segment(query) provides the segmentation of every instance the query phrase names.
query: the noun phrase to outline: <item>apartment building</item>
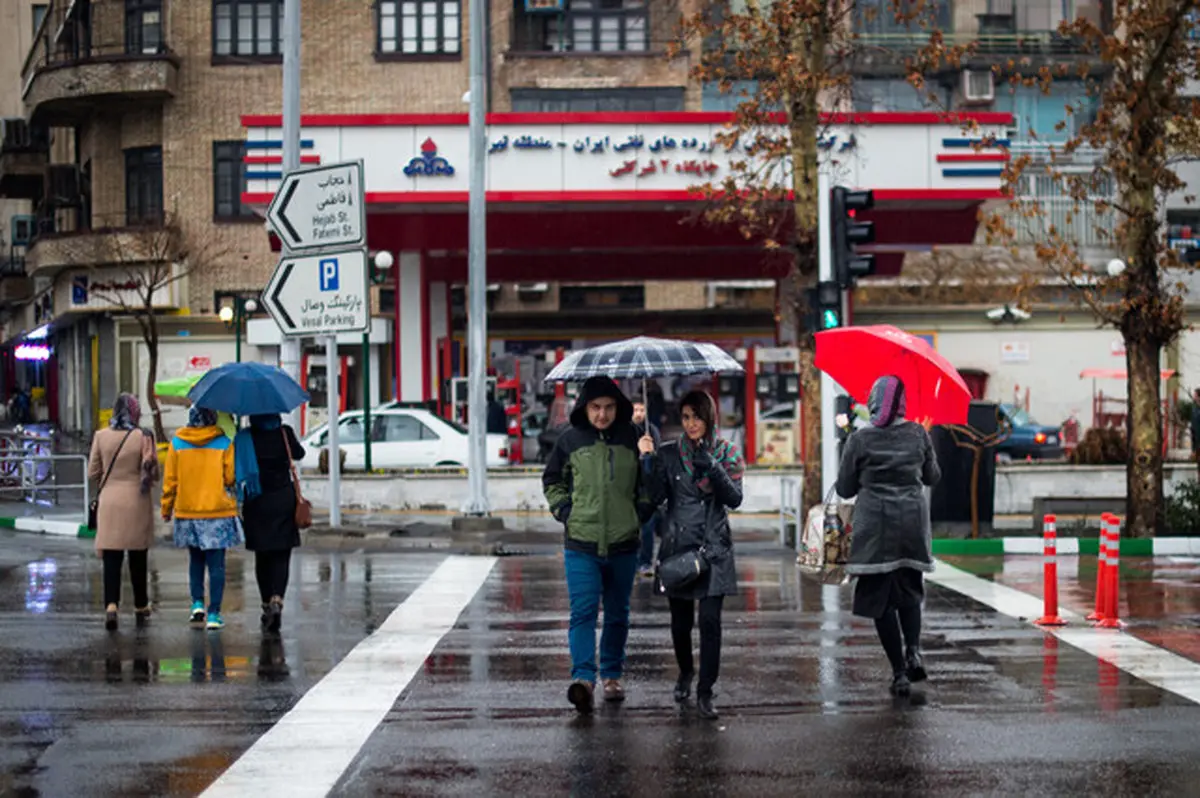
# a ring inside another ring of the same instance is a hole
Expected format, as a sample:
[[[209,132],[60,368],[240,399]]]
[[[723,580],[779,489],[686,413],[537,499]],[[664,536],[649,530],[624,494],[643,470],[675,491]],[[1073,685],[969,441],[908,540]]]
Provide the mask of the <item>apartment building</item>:
[[[282,0],[54,0],[21,5],[24,18],[4,27],[4,37],[29,36],[0,51],[3,113],[24,144],[0,150],[0,200],[31,234],[21,266],[0,272],[0,314],[9,368],[3,384],[43,388],[42,414],[66,428],[88,430],[119,389],[144,393],[150,360],[133,306],[157,310],[160,379],[199,370],[234,357],[234,332],[217,314],[260,291],[276,262],[260,217],[242,201],[249,182],[279,171],[277,149],[248,151],[243,115],[280,113]],[[489,111],[498,113],[727,111],[736,99],[687,80],[687,59],[668,61],[664,52],[682,5],[645,0],[492,0],[488,5]],[[303,0],[302,107],[306,114],[463,114],[467,83],[466,3],[461,0]],[[775,341],[777,319],[774,282],[747,274],[743,280],[590,282],[574,280],[496,284],[489,291],[492,355],[523,355],[640,331],[718,336],[732,345]],[[1109,0],[933,0],[938,23],[954,41],[979,41],[978,55],[965,69],[933,77],[942,108],[1013,113],[1012,148],[1045,155],[1057,121],[1077,122],[1064,108],[1075,97],[1086,115],[1083,87],[1064,84],[1048,99],[1035,89],[1009,89],[990,69],[1016,58],[1024,65],[1078,58],[1077,47],[1054,32],[1059,20],[1083,14],[1105,24]],[[888,0],[859,0],[862,47],[854,96],[855,110],[906,112],[927,108],[926,100],[902,80],[901,58],[924,37],[869,8],[884,9]],[[375,291],[376,325],[366,363],[348,348],[341,363],[349,404],[359,404],[357,370],[369,368],[380,399],[398,393],[397,279],[383,279]],[[861,312],[926,328],[952,346],[954,324],[920,315],[920,309],[868,308]],[[261,313],[246,325],[247,357],[272,358],[277,341]],[[461,288],[450,290],[448,332],[457,337],[466,326]],[[323,355],[314,349],[305,357],[314,394],[323,390]],[[51,356],[49,362],[12,360],[19,345],[29,357]],[[1031,178],[1028,191],[1042,198],[1048,187]],[[980,318],[969,329],[1000,336]]]

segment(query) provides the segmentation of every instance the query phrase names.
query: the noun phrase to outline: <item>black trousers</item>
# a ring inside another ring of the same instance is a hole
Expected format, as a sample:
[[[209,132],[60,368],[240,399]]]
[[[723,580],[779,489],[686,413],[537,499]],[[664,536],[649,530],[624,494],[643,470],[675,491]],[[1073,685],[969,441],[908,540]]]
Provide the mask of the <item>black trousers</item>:
[[[267,604],[271,598],[276,596],[282,599],[285,595],[290,573],[290,563],[291,549],[262,551],[255,552],[255,567],[256,577],[262,603]]]
[[[119,605],[121,590],[121,572],[126,550],[102,550],[103,574],[103,592],[105,605],[114,604]],[[147,585],[148,557],[148,550],[128,550],[130,577],[136,609],[144,609],[149,607],[149,602]]]
[[[697,696],[711,696],[719,674],[721,643],[721,616],[724,596],[699,599],[700,665]],[[697,602],[689,599],[673,599],[669,599],[671,618],[671,633],[676,658],[681,674],[694,674],[691,637],[696,611]]]

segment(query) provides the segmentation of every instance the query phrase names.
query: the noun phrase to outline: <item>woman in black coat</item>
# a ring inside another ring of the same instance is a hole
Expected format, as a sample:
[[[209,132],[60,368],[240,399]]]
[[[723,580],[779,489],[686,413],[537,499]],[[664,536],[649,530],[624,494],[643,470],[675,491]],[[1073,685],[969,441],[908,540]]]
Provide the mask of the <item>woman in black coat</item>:
[[[856,496],[849,561],[845,571],[857,577],[853,603],[854,615],[874,619],[877,632],[893,670],[892,693],[900,697],[909,694],[911,683],[926,679],[919,643],[924,586],[923,573],[933,570],[929,508],[924,491],[940,479],[940,471],[928,430],[928,421],[919,424],[905,420],[905,389],[902,381],[893,375],[877,379],[868,398],[871,424],[850,434],[841,459],[836,489],[843,498]]]
[[[291,462],[303,459],[305,452],[291,427],[282,424],[279,415],[255,415],[250,418],[251,426],[239,432],[235,439],[235,456],[239,494],[247,550],[255,551],[255,568],[262,606],[261,624],[265,632],[279,633],[283,603],[290,572],[291,549],[300,545],[300,535],[295,519],[297,501]]]
[[[656,579],[657,590],[669,597],[672,639],[680,673],[675,690],[675,700],[681,703],[689,697],[694,673],[691,635],[698,602],[700,634],[700,667],[697,688],[697,710],[703,717],[715,720],[718,716],[712,704],[713,688],[719,673],[721,638],[721,615],[724,597],[737,594],[737,579],[728,511],[741,505],[744,463],[739,449],[716,435],[716,407],[711,397],[702,391],[692,391],[681,400],[680,409],[684,435],[678,442],[664,444],[656,454],[653,439],[647,435],[638,442],[653,504],[668,503],[658,558],[660,563],[678,553],[705,548],[709,567],[700,578],[681,588],[669,591]]]

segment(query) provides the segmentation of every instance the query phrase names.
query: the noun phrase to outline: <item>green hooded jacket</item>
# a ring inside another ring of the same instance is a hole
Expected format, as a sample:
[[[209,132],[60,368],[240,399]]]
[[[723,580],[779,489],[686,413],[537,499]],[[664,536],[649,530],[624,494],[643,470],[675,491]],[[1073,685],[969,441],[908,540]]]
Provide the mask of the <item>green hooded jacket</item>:
[[[544,492],[552,514],[565,526],[565,548],[602,556],[635,551],[639,548],[641,524],[654,512],[642,480],[637,447],[638,432],[632,422],[632,404],[610,378],[594,377],[585,382],[570,418],[571,425],[560,435],[548,460],[543,476]],[[600,397],[612,397],[617,403],[616,419],[608,429],[601,431],[593,427],[587,417],[587,403]]]

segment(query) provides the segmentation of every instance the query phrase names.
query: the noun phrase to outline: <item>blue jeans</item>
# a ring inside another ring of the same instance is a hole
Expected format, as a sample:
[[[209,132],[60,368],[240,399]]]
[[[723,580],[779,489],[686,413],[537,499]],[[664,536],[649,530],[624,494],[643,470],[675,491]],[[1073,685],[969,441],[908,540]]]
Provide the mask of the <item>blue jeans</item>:
[[[641,527],[641,545],[638,560],[639,568],[652,566],[656,533],[661,519],[656,511],[647,522]]]
[[[569,649],[572,661],[571,679],[595,683],[597,675],[595,629],[602,601],[604,614],[603,628],[600,640],[600,660],[599,675],[601,679],[619,679],[622,675],[629,627],[630,597],[637,570],[637,551],[602,557],[567,549],[564,557],[570,608]]]
[[[225,583],[225,549],[202,549],[191,547],[189,551],[189,571],[190,591],[193,602],[203,602],[205,593],[204,577],[206,568],[208,572],[210,597],[208,613],[220,613]]]

